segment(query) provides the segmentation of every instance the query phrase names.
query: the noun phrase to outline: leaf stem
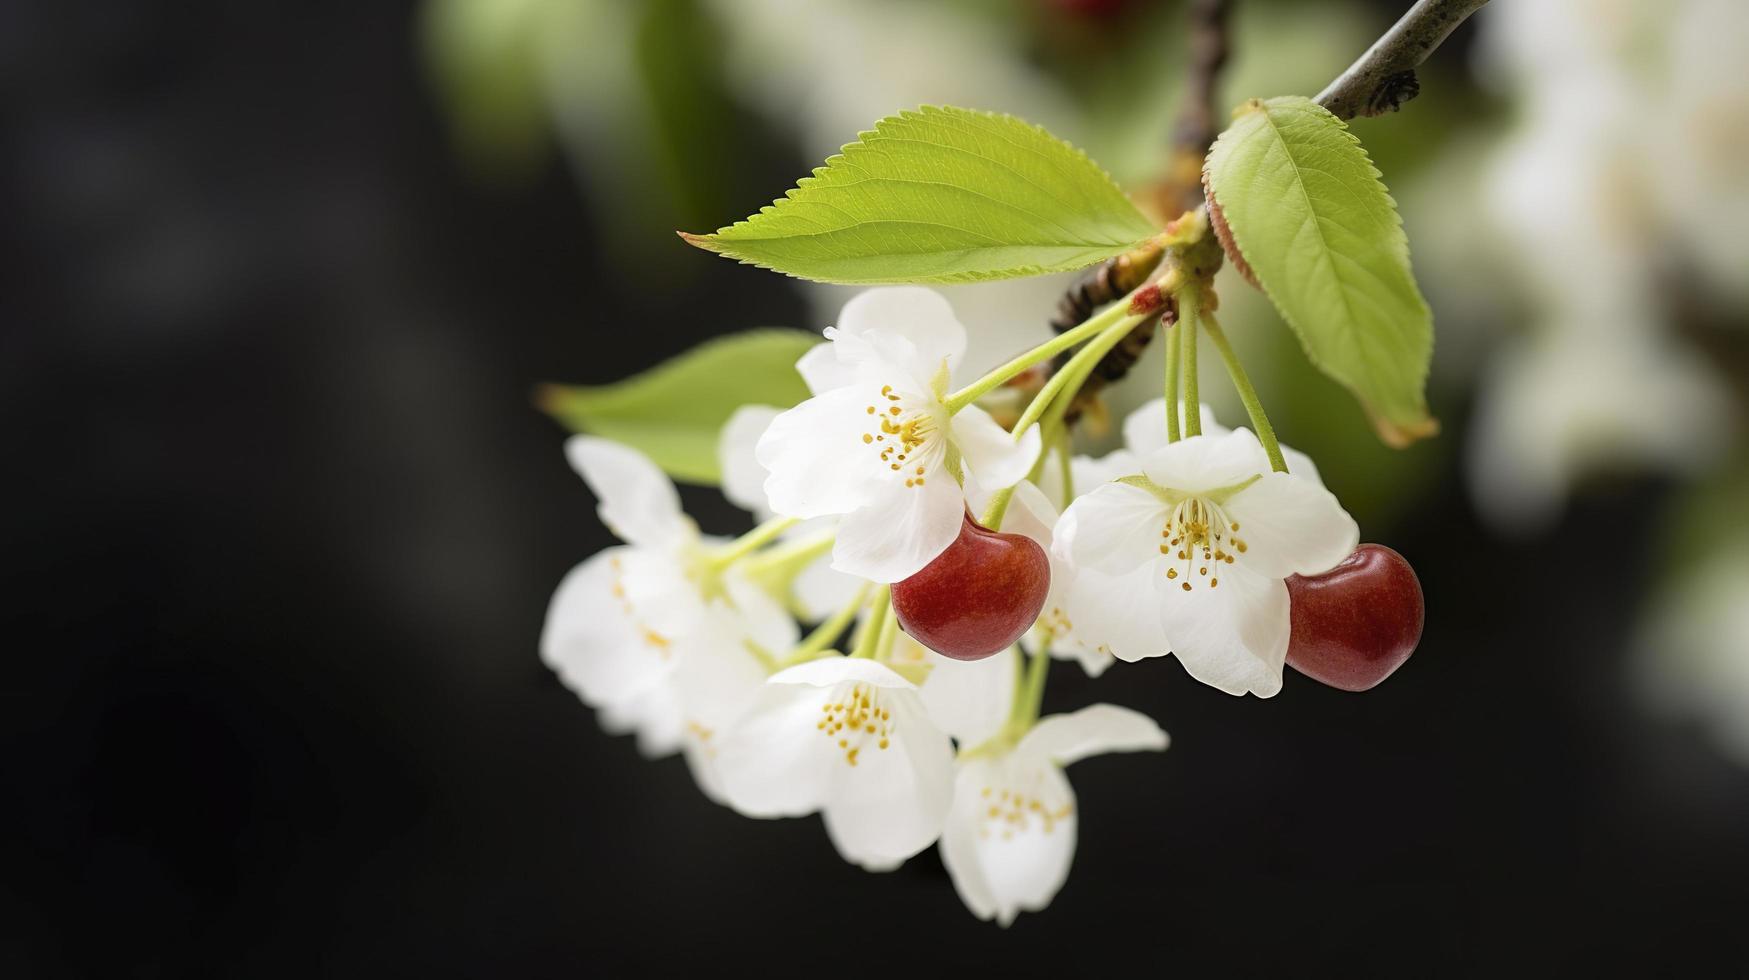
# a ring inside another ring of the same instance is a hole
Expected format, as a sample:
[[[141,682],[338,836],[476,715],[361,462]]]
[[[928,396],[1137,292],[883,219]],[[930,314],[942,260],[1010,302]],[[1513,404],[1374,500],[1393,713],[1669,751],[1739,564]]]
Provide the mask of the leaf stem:
[[[1052,637],[1051,630],[1041,628],[1039,651],[1029,658],[1016,647],[1014,688],[1009,716],[999,730],[988,739],[958,754],[961,761],[998,754],[1011,750],[1037,720],[1047,676],[1050,657],[1048,650]]]
[[[1200,295],[1194,287],[1181,291],[1178,296],[1178,312],[1176,329],[1179,333],[1183,379],[1183,430],[1186,437],[1201,436],[1201,417],[1197,352],[1197,327],[1200,311]]]
[[[1098,362],[1137,325],[1153,313],[1129,314],[1107,326],[1106,330],[1091,340],[1080,350],[1056,373],[1028,406],[1015,426],[1014,431],[1023,433],[1032,422],[1044,419],[1048,423],[1061,420],[1074,396],[1085,383]]]
[[[1056,443],[1056,453],[1059,464],[1063,497],[1062,505],[1065,509],[1075,497],[1072,462],[1072,438],[1066,426],[1061,426]]]
[[[763,575],[776,570],[782,570],[791,565],[805,565],[830,551],[834,545],[836,532],[830,531],[818,535],[777,545],[755,556],[749,557],[742,567],[750,577]]]
[[[1041,424],[1041,429],[1053,431],[1063,425],[1062,420],[1068,406],[1100,360],[1138,324],[1153,314],[1141,313],[1127,315],[1106,325],[1106,329],[1078,351],[1061,370],[1057,371],[1032,400],[1014,426],[1013,433],[1023,433],[1036,422]],[[995,492],[981,522],[986,528],[998,529],[1014,490],[1012,485]],[[1039,472],[1039,467],[1035,465],[1034,476]],[[1045,449],[1041,449],[1041,464]]]
[[[889,600],[882,620],[873,656],[879,660],[885,660],[890,656],[893,644],[898,632],[896,613]],[[890,599],[890,588],[888,594]]]
[[[1048,649],[1052,638],[1049,631],[1044,631],[1038,649],[1029,660],[1023,685],[1017,689],[1013,709],[1007,726],[1016,738],[1030,728],[1038,716],[1048,675],[1048,669],[1051,658]]]
[[[950,414],[955,413],[990,391],[1017,376],[1035,364],[1068,349],[1097,334],[1127,315],[1131,299],[1137,291],[1132,291],[1117,302],[1075,327],[1062,333],[1001,365],[977,380],[948,396],[944,402]],[[1024,427],[1017,426],[1015,431],[1024,431]]]
[[[1206,332],[1220,354],[1259,439],[1267,454],[1273,470],[1284,473],[1288,470],[1274,430],[1248,376],[1215,317],[1206,313],[1203,318]]]
[[[982,526],[991,530],[999,530],[1009,504],[1015,491],[1015,484],[994,491],[979,521]]]
[[[1180,420],[1180,372],[1178,338],[1171,325],[1162,317],[1161,326],[1166,353],[1165,358],[1163,396],[1166,419],[1168,442],[1175,443],[1181,439]]]
[[[869,659],[874,657],[884,626],[884,620],[890,610],[890,586],[880,584],[877,588],[868,616],[865,620],[855,649],[851,656],[855,658]]]
[[[798,522],[796,518],[775,517],[762,523],[728,544],[711,556],[711,564],[714,569],[721,570],[735,561],[752,553],[771,541]]]

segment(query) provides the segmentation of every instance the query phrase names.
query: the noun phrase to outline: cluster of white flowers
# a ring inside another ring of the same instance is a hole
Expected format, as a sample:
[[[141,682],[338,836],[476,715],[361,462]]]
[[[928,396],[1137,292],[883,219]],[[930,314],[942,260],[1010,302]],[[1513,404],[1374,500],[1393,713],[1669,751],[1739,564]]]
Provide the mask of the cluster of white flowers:
[[[599,501],[601,519],[624,542],[585,561],[558,588],[541,643],[545,659],[614,732],[634,732],[647,755],[683,752],[706,795],[751,817],[819,815],[843,858],[871,870],[890,870],[936,842],[960,896],[977,916],[1002,922],[1047,905],[1066,879],[1075,846],[1079,810],[1062,767],[1091,754],[1165,749],[1168,736],[1144,714],[1107,704],[1037,719],[1037,689],[1045,659],[1020,682],[1017,648],[969,663],[930,652],[892,625],[880,587],[914,575],[953,543],[969,506],[994,489],[1014,488],[1003,529],[1033,538],[1050,554],[1050,594],[1025,646],[1078,661],[1095,676],[1117,661],[1176,654],[1192,677],[1235,695],[1278,692],[1290,629],[1286,576],[1324,572],[1355,550],[1358,530],[1303,455],[1286,450],[1289,472],[1275,472],[1252,432],[1220,428],[1204,409],[1203,434],[1168,443],[1163,402],[1146,405],[1125,423],[1126,446],[1101,459],[1075,458],[1070,467],[1041,467],[1037,427],[1012,435],[974,405],[952,410],[948,393],[966,338],[947,301],[925,288],[876,289],[857,296],[798,367],[814,396],[790,410],[742,410],[722,433],[724,489],[741,506],[777,517],[754,532],[754,545],[702,538],[666,477],[638,452],[595,437],[573,436],[567,453]],[[792,612],[824,623],[804,639]]]
[[[1742,303],[1749,252],[1749,177],[1736,150],[1749,123],[1749,78],[1725,52],[1749,31],[1749,5],[1736,0],[1681,0],[1652,6],[1627,0],[1545,0],[1534,4],[1494,4],[1480,13],[1480,51],[1490,62],[1484,77],[1502,80],[1516,101],[1517,124],[1494,153],[1479,199],[1489,203],[1491,222],[1473,223],[1477,249],[1503,254],[1523,296],[1515,317],[1531,324],[1531,333],[1497,347],[1483,381],[1468,470],[1483,515],[1507,531],[1539,530],[1554,522],[1573,486],[1591,474],[1631,469],[1693,476],[1717,463],[1733,429],[1731,394],[1715,366],[1697,354],[1678,327],[1672,269],[1683,268],[1703,289],[1684,288],[1690,295]]]

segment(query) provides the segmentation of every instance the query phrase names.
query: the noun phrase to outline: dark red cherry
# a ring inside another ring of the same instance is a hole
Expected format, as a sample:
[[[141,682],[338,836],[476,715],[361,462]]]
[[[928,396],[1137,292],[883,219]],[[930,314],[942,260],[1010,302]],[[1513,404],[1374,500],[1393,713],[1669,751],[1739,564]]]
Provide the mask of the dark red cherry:
[[[930,649],[958,660],[980,660],[1009,647],[1034,624],[1046,599],[1050,582],[1049,558],[1039,544],[1022,534],[994,532],[982,526],[966,513],[957,539],[920,571],[891,587],[892,605],[902,629]]]
[[[1291,576],[1286,580],[1291,602],[1291,633],[1286,662],[1303,674],[1337,689],[1359,693],[1379,684],[1405,662],[1415,650],[1424,625],[1424,595],[1413,569],[1399,553],[1382,545],[1364,544],[1332,570],[1313,576]]]

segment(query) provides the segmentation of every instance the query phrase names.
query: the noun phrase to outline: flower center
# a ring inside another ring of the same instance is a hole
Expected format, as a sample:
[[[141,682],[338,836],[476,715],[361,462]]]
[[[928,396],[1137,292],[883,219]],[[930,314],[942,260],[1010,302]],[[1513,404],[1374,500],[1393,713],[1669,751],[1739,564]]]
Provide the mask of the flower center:
[[[610,559],[610,568],[613,574],[611,592],[646,648],[655,652],[664,660],[668,659],[672,652],[672,640],[648,626],[641,619],[634,604],[630,599],[624,583],[624,574],[623,565],[618,557]]]
[[[889,710],[882,705],[879,690],[870,685],[857,684],[846,689],[842,687],[833,690],[822,706],[822,716],[815,727],[823,736],[836,742],[837,748],[843,752],[847,766],[856,767],[860,752],[868,742],[874,742],[877,751],[888,750],[891,736],[897,727]]]
[[[1064,801],[1054,801],[1016,789],[986,786],[979,792],[983,802],[979,831],[980,838],[989,839],[998,832],[1002,841],[1011,840],[1015,834],[1030,832],[1036,819],[1040,829],[1045,834],[1052,833],[1058,823],[1073,815],[1073,805]]]
[[[928,465],[916,457],[938,430],[932,411],[909,404],[890,384],[881,388],[881,402],[869,405],[866,410],[875,424],[875,431],[861,434],[862,442],[878,453],[880,461],[893,473],[905,473],[905,487],[914,488],[924,485]]]
[[[1241,525],[1230,520],[1221,506],[1204,497],[1191,496],[1174,505],[1162,531],[1163,542],[1159,547],[1160,553],[1172,560],[1165,573],[1168,579],[1179,580],[1184,591],[1192,591],[1194,582],[1204,582],[1210,589],[1218,587],[1219,565],[1235,563],[1237,554],[1247,552],[1248,546],[1238,535]]]

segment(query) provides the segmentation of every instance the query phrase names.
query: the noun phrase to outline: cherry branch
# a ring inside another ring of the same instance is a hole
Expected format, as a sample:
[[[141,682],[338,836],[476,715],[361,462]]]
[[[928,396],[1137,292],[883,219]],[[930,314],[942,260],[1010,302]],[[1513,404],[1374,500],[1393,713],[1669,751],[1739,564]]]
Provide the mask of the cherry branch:
[[[1398,109],[1420,92],[1415,70],[1470,16],[1489,0],[1419,0],[1385,34],[1316,97],[1315,101],[1342,120],[1375,116]]]
[[[1415,70],[1470,16],[1489,0],[1418,0],[1408,11],[1314,99],[1341,120],[1375,116],[1397,109],[1420,93]],[[1190,52],[1184,104],[1175,128],[1168,175],[1155,194],[1160,212],[1171,214],[1202,207],[1200,176],[1203,159],[1219,132],[1218,78],[1230,54],[1228,21],[1233,0],[1195,0],[1190,7]],[[1061,334],[1088,320],[1095,309],[1139,285],[1154,268],[1161,256],[1157,246],[1150,246],[1103,263],[1084,273],[1063,297],[1050,325]],[[1151,326],[1109,354],[1076,397],[1066,421],[1072,425],[1103,386],[1121,379],[1138,359],[1151,334]],[[1067,350],[1052,362],[1052,373],[1061,370],[1069,355]]]
[[[1174,140],[1176,147],[1196,153],[1199,171],[1202,158],[1219,133],[1220,107],[1217,90],[1218,78],[1230,55],[1228,24],[1232,0],[1195,0],[1190,9],[1190,27],[1189,38],[1190,64],[1187,72],[1186,89]]]
[[[1172,217],[1201,204],[1201,171],[1206,153],[1220,131],[1219,76],[1230,54],[1228,22],[1233,0],[1193,0],[1188,9],[1189,60],[1183,102],[1174,130],[1166,178],[1154,189],[1154,208],[1161,216]],[[1084,273],[1061,299],[1050,326],[1060,334],[1087,320],[1096,309],[1139,287],[1158,265],[1163,251],[1155,244],[1107,261]],[[1106,385],[1125,376],[1150,342],[1155,329],[1151,320],[1139,325],[1105,356],[1075,392],[1064,422],[1073,426]],[[1062,371],[1069,360],[1069,351],[1052,361],[1052,374]]]

